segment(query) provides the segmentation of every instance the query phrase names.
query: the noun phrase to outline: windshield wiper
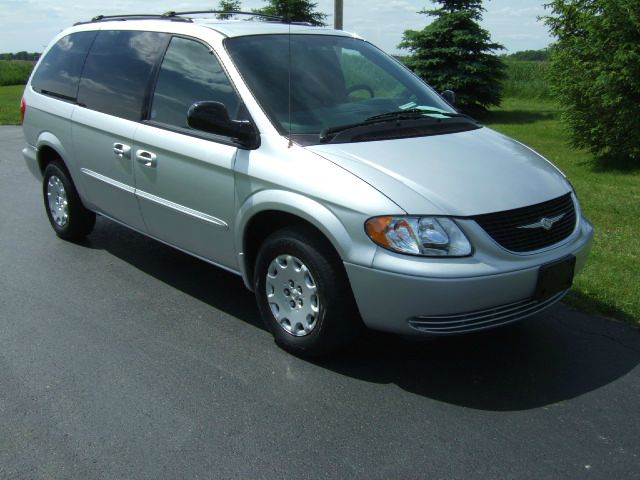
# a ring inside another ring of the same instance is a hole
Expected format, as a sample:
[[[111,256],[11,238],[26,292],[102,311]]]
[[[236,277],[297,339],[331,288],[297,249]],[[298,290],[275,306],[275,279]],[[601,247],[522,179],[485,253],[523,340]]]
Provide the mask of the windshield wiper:
[[[439,109],[432,109],[431,108],[414,108],[389,112],[372,116],[367,118],[363,121],[358,123],[329,127],[321,131],[319,139],[321,143],[327,142],[331,138],[337,134],[346,130],[384,122],[407,120],[416,120],[423,119],[435,121],[443,120],[441,118],[435,117],[430,115],[440,115],[446,118],[453,118],[460,117],[475,121],[467,115],[459,113],[443,111]]]
[[[453,112],[449,112],[438,109],[432,109],[422,107],[424,108],[414,108],[403,110],[394,111],[368,117],[364,122],[369,122],[381,120],[411,119],[418,118],[428,115],[441,115],[450,118],[460,117],[471,118],[464,114]]]

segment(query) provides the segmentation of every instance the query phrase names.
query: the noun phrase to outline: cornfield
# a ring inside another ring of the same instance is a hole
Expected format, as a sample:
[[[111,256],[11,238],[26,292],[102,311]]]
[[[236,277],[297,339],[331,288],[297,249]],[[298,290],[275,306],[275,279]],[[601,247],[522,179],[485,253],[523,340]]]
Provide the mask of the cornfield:
[[[548,62],[536,61],[505,60],[507,67],[507,77],[504,82],[503,97],[529,98],[531,99],[538,98],[551,98],[551,93],[546,78],[545,79],[548,66]]]
[[[7,60],[5,61],[0,61],[0,86],[17,85],[26,84],[29,76],[34,66],[34,62],[17,60]]]

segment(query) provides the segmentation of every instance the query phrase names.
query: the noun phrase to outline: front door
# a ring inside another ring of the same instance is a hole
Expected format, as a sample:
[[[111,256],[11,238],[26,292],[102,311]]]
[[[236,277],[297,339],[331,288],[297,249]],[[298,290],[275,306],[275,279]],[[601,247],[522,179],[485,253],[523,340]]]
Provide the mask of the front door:
[[[134,165],[136,194],[149,234],[191,253],[230,268],[237,270],[232,228],[234,213],[234,176],[233,167],[237,149],[227,138],[210,135],[191,129],[187,124],[187,110],[196,101],[219,101],[225,104],[232,119],[236,117],[240,106],[239,99],[221,66],[209,47],[191,39],[174,37],[170,43],[161,66],[152,100],[148,120],[136,130],[134,141]]]

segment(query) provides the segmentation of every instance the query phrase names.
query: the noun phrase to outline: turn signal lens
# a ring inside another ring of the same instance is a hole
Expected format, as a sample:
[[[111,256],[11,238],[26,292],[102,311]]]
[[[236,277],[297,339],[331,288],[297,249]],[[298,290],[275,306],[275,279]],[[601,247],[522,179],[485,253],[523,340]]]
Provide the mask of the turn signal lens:
[[[386,246],[388,244],[388,240],[386,234],[388,226],[392,223],[394,217],[375,217],[370,219],[366,223],[366,232],[371,239],[376,243],[382,246]]]
[[[24,96],[21,100],[21,124],[24,124],[24,119],[26,111],[26,102],[24,98]]]

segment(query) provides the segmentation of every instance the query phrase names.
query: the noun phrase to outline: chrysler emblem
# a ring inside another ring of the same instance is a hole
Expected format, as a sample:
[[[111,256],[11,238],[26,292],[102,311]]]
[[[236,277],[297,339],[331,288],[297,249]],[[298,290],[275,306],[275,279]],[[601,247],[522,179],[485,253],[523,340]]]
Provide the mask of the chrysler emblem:
[[[554,224],[565,216],[565,212],[553,217],[543,217],[537,222],[517,227],[517,228],[522,229],[529,229],[542,228],[546,230],[550,230]]]

